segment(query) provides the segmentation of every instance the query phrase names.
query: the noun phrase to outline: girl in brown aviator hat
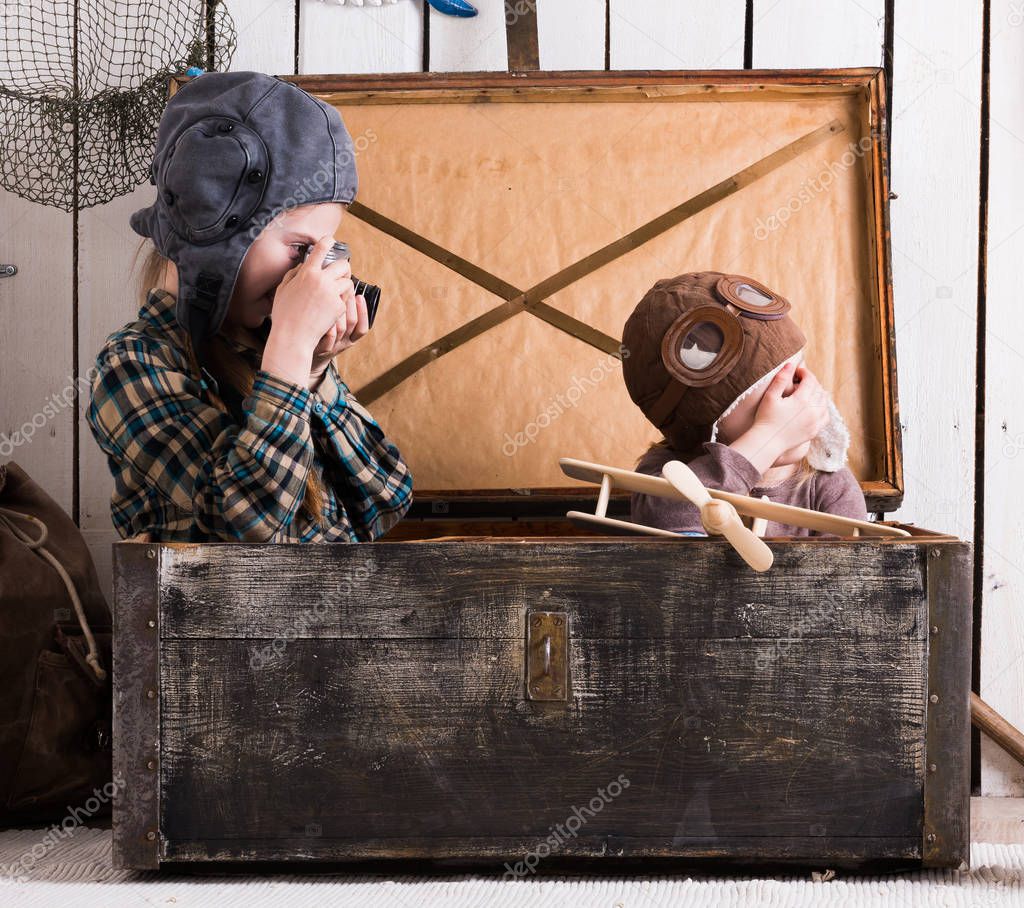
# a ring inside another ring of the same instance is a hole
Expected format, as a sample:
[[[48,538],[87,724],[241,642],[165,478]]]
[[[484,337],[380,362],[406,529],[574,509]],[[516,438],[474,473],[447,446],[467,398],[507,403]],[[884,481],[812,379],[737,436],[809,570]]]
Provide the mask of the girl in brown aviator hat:
[[[659,280],[644,296],[627,321],[623,331],[624,377],[630,397],[664,436],[639,458],[636,471],[660,476],[663,465],[672,459],[686,462],[705,486],[866,521],[866,503],[858,481],[845,464],[850,435],[833,401],[803,361],[806,338],[788,313],[792,305],[784,297],[749,277],[705,271]],[[697,508],[690,503],[635,492],[630,499],[632,521],[689,535],[706,535]],[[814,530],[768,521],[765,536],[818,535]]]

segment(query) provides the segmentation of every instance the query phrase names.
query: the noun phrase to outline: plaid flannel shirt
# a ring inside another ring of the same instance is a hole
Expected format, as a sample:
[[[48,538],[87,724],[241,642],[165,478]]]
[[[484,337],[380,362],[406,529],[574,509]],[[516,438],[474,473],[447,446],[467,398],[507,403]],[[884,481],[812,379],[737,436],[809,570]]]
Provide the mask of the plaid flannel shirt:
[[[260,368],[262,350],[225,338],[257,370],[252,393],[243,401],[244,426],[206,400],[188,364],[183,332],[174,316],[175,296],[161,289],[151,289],[135,321],[110,335],[96,358],[87,420],[115,481],[111,502],[112,520],[122,538],[149,531],[155,541],[368,542],[386,533],[408,511],[412,500],[412,474],[370,413],[357,401],[331,362],[316,392]],[[319,521],[312,521],[301,504],[309,468],[322,477],[326,500]]]

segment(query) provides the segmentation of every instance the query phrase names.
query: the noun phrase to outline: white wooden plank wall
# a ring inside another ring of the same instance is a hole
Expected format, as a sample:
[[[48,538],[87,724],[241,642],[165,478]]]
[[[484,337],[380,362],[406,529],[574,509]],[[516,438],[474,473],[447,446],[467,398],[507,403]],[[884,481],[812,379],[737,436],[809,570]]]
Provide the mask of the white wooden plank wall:
[[[70,511],[74,470],[73,431],[75,416],[72,334],[72,239],[69,216],[58,209],[30,202],[0,189],[0,262],[17,264],[18,274],[0,280],[0,462],[15,461],[43,485],[56,501]],[[46,409],[55,394],[58,404]]]
[[[1020,170],[1024,154],[1024,2],[1020,0],[993,0],[991,11],[991,43],[990,144],[985,345],[985,402],[986,414],[984,472],[985,495],[984,544],[985,559],[982,633],[981,696],[1020,728],[1024,728],[1024,514],[1021,485],[1024,480],[1024,399],[1020,384],[1024,369],[1024,324],[1018,292],[1024,260],[1024,176]],[[983,786],[990,794],[1020,796],[1024,790],[1024,769],[985,739],[982,743]],[[963,301],[969,311],[970,296]]]
[[[984,541],[982,697],[1024,728],[1024,525],[1019,488],[1024,480],[1024,404],[1017,385],[1024,362],[1016,271],[1024,256],[1024,181],[1019,164],[1024,146],[1024,0],[991,0],[991,149],[987,292],[984,487],[984,525],[975,529],[975,405],[981,113],[982,4],[896,0],[893,27],[892,189],[900,196],[891,206],[900,394],[907,493],[900,519]],[[72,217],[0,191],[0,262],[15,261],[18,277],[1,281],[0,445],[35,418],[31,441],[0,448],[0,461],[17,460],[71,513],[74,470],[79,478],[79,518],[109,592],[110,543],[116,539],[109,515],[110,476],[78,407],[79,459],[73,457],[74,408],[52,405],[51,397],[74,385],[72,329]],[[506,67],[504,9],[501,0],[479,0],[480,16],[467,20],[445,17],[413,0],[382,6],[338,6],[313,0],[230,0],[239,41],[232,68],[284,73],[420,71],[428,32],[430,69],[438,71],[500,70]],[[545,69],[604,69],[606,57],[614,69],[738,68],[744,66],[746,0],[539,0],[540,65]],[[797,68],[883,65],[885,0],[753,0],[750,54],[753,67]],[[127,268],[139,240],[128,227],[128,215],[153,197],[148,183],[128,196],[79,213],[79,374],[84,376],[105,336],[131,318],[138,306]],[[1024,772],[985,741],[981,793],[1024,795]]]

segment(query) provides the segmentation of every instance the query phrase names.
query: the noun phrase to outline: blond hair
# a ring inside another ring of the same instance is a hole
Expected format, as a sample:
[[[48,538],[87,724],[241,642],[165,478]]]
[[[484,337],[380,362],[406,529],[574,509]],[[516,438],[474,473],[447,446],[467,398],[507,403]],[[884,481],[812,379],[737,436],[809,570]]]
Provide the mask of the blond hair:
[[[219,332],[207,341],[205,348],[205,363],[219,386],[229,385],[243,398],[251,393],[255,380],[256,373],[244,357],[224,342],[223,335]],[[140,305],[144,303],[151,289],[163,286],[169,260],[159,252],[149,239],[143,239],[133,259],[132,270],[146,245],[150,247],[142,265],[137,283]],[[314,522],[320,518],[325,498],[325,491],[315,469],[308,469],[302,505]],[[197,382],[201,377],[201,367],[189,333],[183,331],[187,356]],[[210,397],[215,406],[226,414],[231,415],[228,407],[219,396],[210,391]]]

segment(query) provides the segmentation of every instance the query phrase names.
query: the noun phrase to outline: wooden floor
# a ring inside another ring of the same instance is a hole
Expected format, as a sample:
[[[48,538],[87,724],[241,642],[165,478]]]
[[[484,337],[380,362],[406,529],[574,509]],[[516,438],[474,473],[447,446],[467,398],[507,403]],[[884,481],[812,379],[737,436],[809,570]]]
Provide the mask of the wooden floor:
[[[1014,844],[1024,843],[1024,798],[974,797],[971,801],[971,842]]]

